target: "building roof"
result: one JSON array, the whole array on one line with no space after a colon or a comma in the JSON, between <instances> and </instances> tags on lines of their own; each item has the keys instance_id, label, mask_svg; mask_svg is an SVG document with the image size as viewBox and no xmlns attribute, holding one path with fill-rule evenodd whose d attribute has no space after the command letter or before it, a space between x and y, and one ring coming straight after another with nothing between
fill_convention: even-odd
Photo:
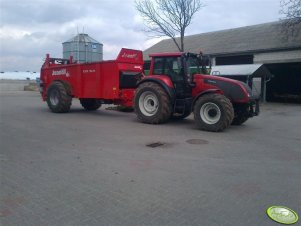
<instances>
[{"instance_id":1,"label":"building roof","mask_svg":"<svg viewBox=\"0 0 301 226\"><path fill-rule=\"evenodd\" d=\"M73 42L78 42L91 43L100 44L99 42L92 38L87 34L79 33L81 34L79 34L72 38L64 42L64 43Z\"/></svg>"},{"instance_id":2,"label":"building roof","mask_svg":"<svg viewBox=\"0 0 301 226\"><path fill-rule=\"evenodd\" d=\"M285 33L282 26L283 22L278 21L276 22L266 23L262 24L237 28L212 32L186 36L184 43L185 51L192 52L197 52L201 51L205 54L216 55L220 55L239 54L249 52L264 52L285 50L294 49L301 49L301 32L299 32L297 36L288 38ZM174 52L178 50L171 39L167 39L161 41L148 49L144 50L144 59L148 59L148 55L151 53L160 52ZM301 29L301 25L300 23L296 29Z\"/></svg>"}]
</instances>

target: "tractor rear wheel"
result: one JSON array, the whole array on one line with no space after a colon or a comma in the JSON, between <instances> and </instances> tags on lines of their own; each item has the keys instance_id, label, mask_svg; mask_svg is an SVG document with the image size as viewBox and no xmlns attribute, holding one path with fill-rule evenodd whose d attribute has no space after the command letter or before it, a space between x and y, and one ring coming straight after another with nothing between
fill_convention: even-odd
<instances>
[{"instance_id":1,"label":"tractor rear wheel","mask_svg":"<svg viewBox=\"0 0 301 226\"><path fill-rule=\"evenodd\" d=\"M88 111L94 111L101 107L102 104L100 100L93 98L82 98L84 99L80 99L80 102L83 108Z\"/></svg>"},{"instance_id":2,"label":"tractor rear wheel","mask_svg":"<svg viewBox=\"0 0 301 226\"><path fill-rule=\"evenodd\" d=\"M57 113L64 113L69 112L72 101L72 97L68 94L68 92L66 88L61 82L55 81L48 87L46 97L46 99L48 106L52 112Z\"/></svg>"},{"instance_id":3,"label":"tractor rear wheel","mask_svg":"<svg viewBox=\"0 0 301 226\"><path fill-rule=\"evenodd\" d=\"M166 122L171 116L172 110L171 103L170 99L168 95L160 85L152 82L144 82L137 88L134 100L135 112L139 120L144 123L153 124L158 124Z\"/></svg>"},{"instance_id":4,"label":"tractor rear wheel","mask_svg":"<svg viewBox=\"0 0 301 226\"><path fill-rule=\"evenodd\" d=\"M197 125L199 129L208 131L217 132L221 131L227 128L231 123L234 117L234 112L232 104L228 98L220 94L215 93L211 94L207 94L199 98L196 102L194 106L194 117Z\"/></svg>"}]
</instances>

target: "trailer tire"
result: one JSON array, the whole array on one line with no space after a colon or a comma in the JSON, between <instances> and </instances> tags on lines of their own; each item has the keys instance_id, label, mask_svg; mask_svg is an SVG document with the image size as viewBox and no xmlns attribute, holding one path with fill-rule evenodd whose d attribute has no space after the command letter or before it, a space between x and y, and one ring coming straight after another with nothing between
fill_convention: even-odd
<instances>
[{"instance_id":1,"label":"trailer tire","mask_svg":"<svg viewBox=\"0 0 301 226\"><path fill-rule=\"evenodd\" d=\"M228 98L223 95L215 93L211 93L200 97L195 103L194 108L194 115L195 121L199 129L214 132L218 132L222 131L228 127L231 123L234 117L234 110L232 104Z\"/></svg>"},{"instance_id":2,"label":"trailer tire","mask_svg":"<svg viewBox=\"0 0 301 226\"><path fill-rule=\"evenodd\" d=\"M100 100L99 99L91 98L83 98L79 100L81 101L80 102L83 108L88 111L94 111L100 108L102 104Z\"/></svg>"},{"instance_id":3,"label":"trailer tire","mask_svg":"<svg viewBox=\"0 0 301 226\"><path fill-rule=\"evenodd\" d=\"M66 88L62 83L58 81L55 81L51 84L50 84L47 90L46 99L48 106L52 112L57 113L65 113L70 111L70 107L72 102L72 96L70 96Z\"/></svg>"},{"instance_id":4,"label":"trailer tire","mask_svg":"<svg viewBox=\"0 0 301 226\"><path fill-rule=\"evenodd\" d=\"M172 110L170 98L163 88L159 84L152 82L145 82L138 86L135 94L134 103L135 112L139 120L144 123L153 124L158 124L166 122L171 116Z\"/></svg>"}]
</instances>

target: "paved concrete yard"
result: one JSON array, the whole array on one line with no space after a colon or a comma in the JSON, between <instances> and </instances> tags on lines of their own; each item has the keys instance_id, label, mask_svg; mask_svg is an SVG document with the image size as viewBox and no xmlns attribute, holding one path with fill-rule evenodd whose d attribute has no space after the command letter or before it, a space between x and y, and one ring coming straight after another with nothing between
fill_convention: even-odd
<instances>
[{"instance_id":1,"label":"paved concrete yard","mask_svg":"<svg viewBox=\"0 0 301 226\"><path fill-rule=\"evenodd\" d=\"M69 114L55 114L50 112L38 93L28 92L1 92L0 97L1 120L0 122L1 148L0 162L1 166L0 221L3 226L60 225L149 226L163 226L223 225L266 226L279 225L266 217L265 210L272 205L286 205L301 215L301 105L269 104L263 105L261 115L250 120L243 126L230 128L223 133L210 133L196 130L192 118L157 126L142 124L137 121L134 113L124 113L107 110L103 107L95 112L87 112L82 109L77 100L73 101L72 110ZM153 142L164 142L163 146L153 148L145 146ZM191 139L201 139L200 144L192 144L185 141Z\"/></svg>"}]
</instances>

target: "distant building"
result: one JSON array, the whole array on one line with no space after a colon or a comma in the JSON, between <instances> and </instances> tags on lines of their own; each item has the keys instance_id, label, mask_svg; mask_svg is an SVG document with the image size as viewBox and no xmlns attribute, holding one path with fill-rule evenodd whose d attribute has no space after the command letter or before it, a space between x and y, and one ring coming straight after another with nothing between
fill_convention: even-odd
<instances>
[{"instance_id":1,"label":"distant building","mask_svg":"<svg viewBox=\"0 0 301 226\"><path fill-rule=\"evenodd\" d=\"M297 36L288 38L283 31L282 21L262 24L213 32L198 34L185 37L185 51L192 52L202 52L207 55L211 56L213 60L213 65L228 65L251 64L263 64L275 76L269 81L261 81L266 84L267 96L267 100L282 100L285 98L301 102L301 31ZM171 39L167 39L158 43L144 51L144 59L149 59L148 56L150 53L161 52L177 52L177 48ZM296 29L301 30L301 24Z\"/></svg>"}]
</instances>

